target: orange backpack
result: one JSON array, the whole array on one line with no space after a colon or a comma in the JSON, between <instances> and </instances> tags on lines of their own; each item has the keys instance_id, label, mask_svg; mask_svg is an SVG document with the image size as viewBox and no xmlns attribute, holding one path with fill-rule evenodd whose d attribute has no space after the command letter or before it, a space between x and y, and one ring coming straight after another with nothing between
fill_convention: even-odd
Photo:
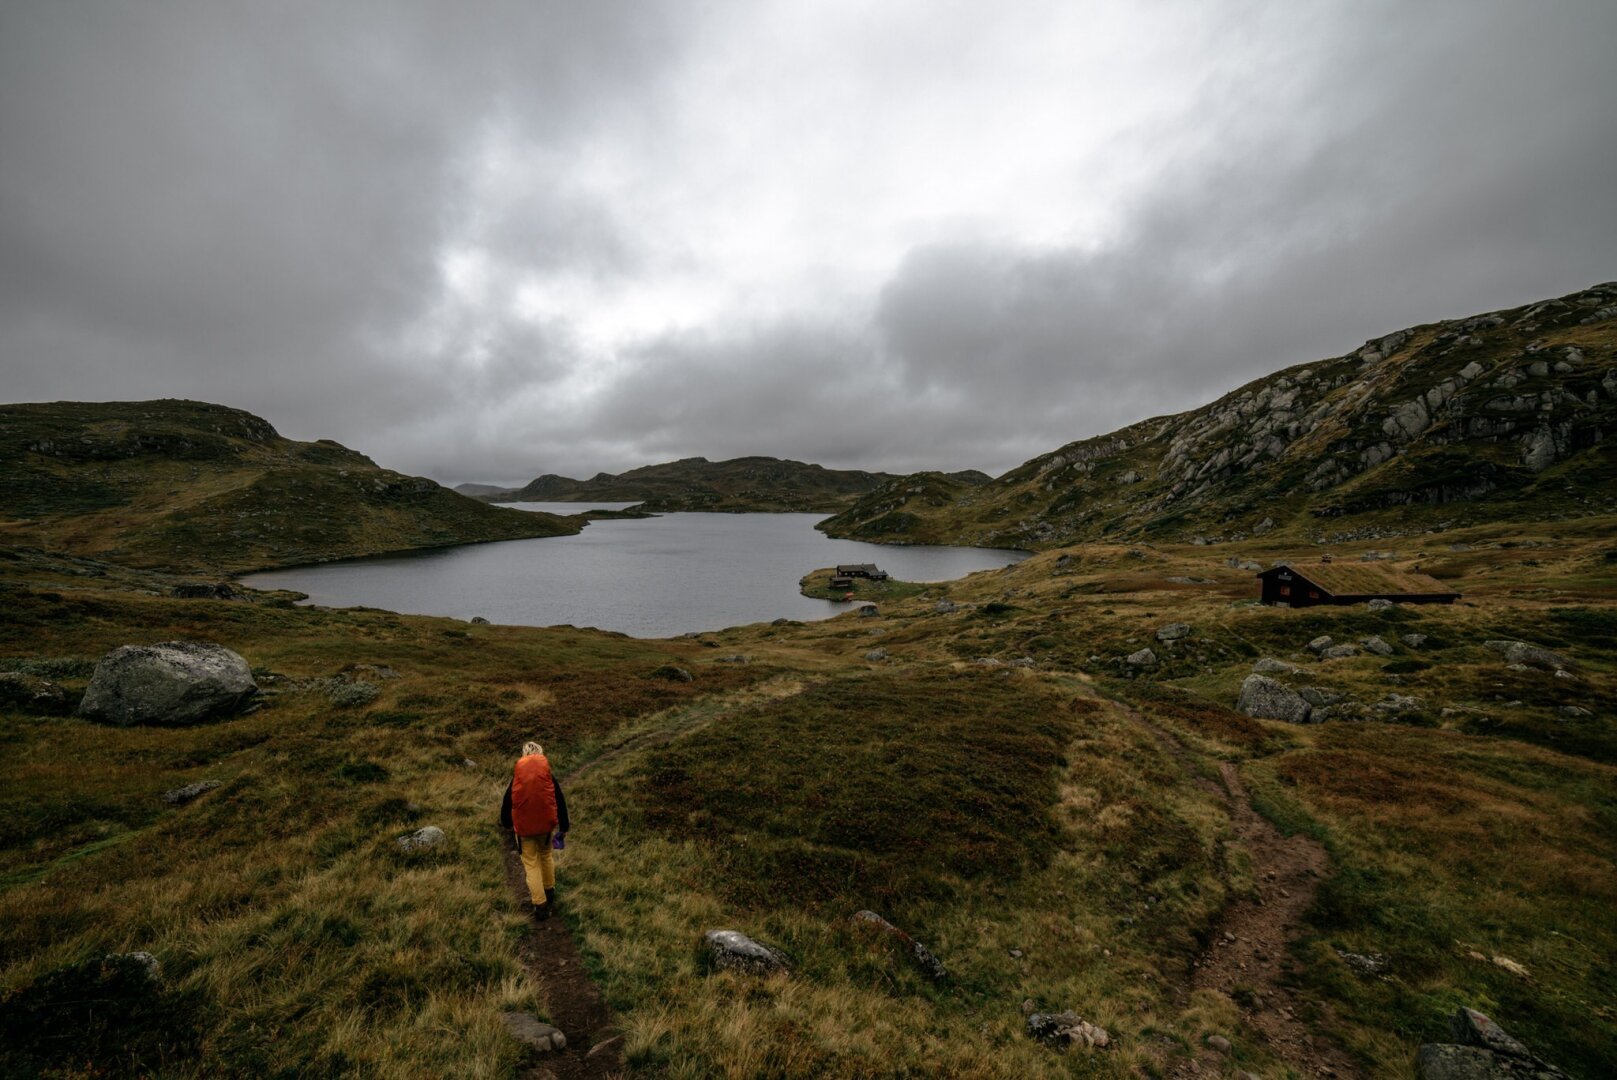
<instances>
[{"instance_id":1,"label":"orange backpack","mask_svg":"<svg viewBox=\"0 0 1617 1080\"><path fill-rule=\"evenodd\" d=\"M555 791L550 765L544 755L529 755L519 759L515 767L512 788L512 821L514 832L520 837L538 837L553 831L558 825Z\"/></svg>"}]
</instances>

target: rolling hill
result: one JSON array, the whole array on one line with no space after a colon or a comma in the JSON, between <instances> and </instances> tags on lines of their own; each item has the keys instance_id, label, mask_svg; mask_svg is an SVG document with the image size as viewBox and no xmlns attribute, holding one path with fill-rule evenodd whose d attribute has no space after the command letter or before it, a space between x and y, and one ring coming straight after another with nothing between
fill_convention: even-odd
<instances>
[{"instance_id":1,"label":"rolling hill","mask_svg":"<svg viewBox=\"0 0 1617 1080\"><path fill-rule=\"evenodd\" d=\"M1617 508L1617 283L1607 283L1565 297L1390 333L1344 356L1298 365L1256 380L1199 409L1147 420L1040 455L988 484L963 488L929 474L890 481L820 527L833 536L901 543L950 543L1044 549L1101 537L1216 541L1271 534L1322 540L1364 538L1515 517L1544 521Z\"/></svg>"},{"instance_id":2,"label":"rolling hill","mask_svg":"<svg viewBox=\"0 0 1617 1080\"><path fill-rule=\"evenodd\" d=\"M557 517L494 507L447 490L427 478L406 476L377 466L370 458L327 439L309 443L284 439L265 419L225 406L182 400L136 402L19 404L0 406L0 537L0 544L45 548L145 568L224 573L435 546L576 533L581 524Z\"/></svg>"},{"instance_id":3,"label":"rolling hill","mask_svg":"<svg viewBox=\"0 0 1617 1080\"><path fill-rule=\"evenodd\" d=\"M490 502L541 501L612 501L640 503L648 511L721 511L836 512L847 508L859 497L899 478L891 474L832 469L796 461L754 456L714 462L700 456L642 467L620 474L601 473L586 481L550 474L542 475L519 490L479 496ZM985 473L968 472L952 474L961 486L988 481Z\"/></svg>"}]
</instances>

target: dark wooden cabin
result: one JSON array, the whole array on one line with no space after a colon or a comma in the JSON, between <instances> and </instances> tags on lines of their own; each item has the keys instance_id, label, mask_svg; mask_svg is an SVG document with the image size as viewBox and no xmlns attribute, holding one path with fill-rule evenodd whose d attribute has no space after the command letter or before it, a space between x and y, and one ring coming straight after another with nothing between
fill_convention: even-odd
<instances>
[{"instance_id":1,"label":"dark wooden cabin","mask_svg":"<svg viewBox=\"0 0 1617 1080\"><path fill-rule=\"evenodd\" d=\"M1461 595L1449 590L1438 580L1422 573L1373 564L1345 564L1338 561L1304 565L1285 563L1259 573L1262 603L1277 606L1304 607L1325 604L1344 605L1364 603L1376 599L1385 599L1399 603L1452 603Z\"/></svg>"},{"instance_id":2,"label":"dark wooden cabin","mask_svg":"<svg viewBox=\"0 0 1617 1080\"><path fill-rule=\"evenodd\" d=\"M877 581L886 580L889 576L886 572L882 571L874 564L842 564L837 566L835 572L838 577L862 577Z\"/></svg>"},{"instance_id":3,"label":"dark wooden cabin","mask_svg":"<svg viewBox=\"0 0 1617 1080\"><path fill-rule=\"evenodd\" d=\"M829 587L832 589L848 589L853 587L853 578L845 576L832 576L829 581Z\"/></svg>"}]
</instances>

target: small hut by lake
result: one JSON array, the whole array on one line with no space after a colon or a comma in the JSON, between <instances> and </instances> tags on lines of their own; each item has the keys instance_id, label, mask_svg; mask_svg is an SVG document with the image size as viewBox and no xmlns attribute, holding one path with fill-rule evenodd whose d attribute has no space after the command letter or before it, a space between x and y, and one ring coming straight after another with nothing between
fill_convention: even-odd
<instances>
[{"instance_id":1,"label":"small hut by lake","mask_svg":"<svg viewBox=\"0 0 1617 1080\"><path fill-rule=\"evenodd\" d=\"M835 569L835 576L841 578L865 578L875 581L887 580L889 575L874 564L839 564Z\"/></svg>"},{"instance_id":2,"label":"small hut by lake","mask_svg":"<svg viewBox=\"0 0 1617 1080\"><path fill-rule=\"evenodd\" d=\"M1309 564L1283 563L1259 573L1261 602L1268 605L1292 607L1357 604L1383 598L1398 603L1451 603L1461 597L1436 579L1420 572L1377 565L1356 565L1322 561Z\"/></svg>"}]
</instances>

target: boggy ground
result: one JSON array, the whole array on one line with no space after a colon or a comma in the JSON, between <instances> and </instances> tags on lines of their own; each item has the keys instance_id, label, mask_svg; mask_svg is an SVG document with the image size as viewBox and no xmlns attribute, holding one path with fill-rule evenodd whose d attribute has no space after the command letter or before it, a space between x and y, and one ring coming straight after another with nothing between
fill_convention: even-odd
<instances>
[{"instance_id":1,"label":"boggy ground","mask_svg":"<svg viewBox=\"0 0 1617 1080\"><path fill-rule=\"evenodd\" d=\"M1614 741L1617 587L1610 521L1435 536L1400 555L1450 579L1467 597L1456 607L1283 611L1251 605L1252 577L1224 560L1296 555L1255 545L1207 548L1082 547L883 602L880 616L743 628L667 643L590 632L471 626L447 620L141 595L159 580L40 558L0 560L0 664L81 687L101 650L129 641L195 637L230 645L265 673L266 706L241 718L189 729L113 729L13 706L0 711L5 835L0 840L0 1022L52 1014L70 1027L4 1039L7 1068L209 1074L505 1075L563 1064L525 1060L498 1020L505 1007L559 1018L558 989L508 888L492 816L515 745L537 734L569 779L575 827L560 865L563 920L624 1041L615 1047L630 1074L679 1076L1064 1075L1408 1075L1417 1044L1444 1037L1447 1014L1472 1004L1573 1075L1596 1076L1617 1056ZM165 965L164 997L108 1026L37 1006L57 974L110 951L151 950ZM1344 692L1373 718L1302 726L1248 719L1228 708L1253 661L1267 654L1306 669L1294 682ZM696 944L710 927L735 928L785 949L796 972L762 981L709 970ZM1027 1039L1025 1009L1073 1010L1112 1033L1110 1049L1056 1053ZM876 910L939 954L951 977L936 985L848 920L860 908ZM1523 637L1571 656L1577 678L1510 669L1482 641ZM1395 645L1395 656L1317 662L1303 646L1321 632L1353 642L1374 632ZM379 692L352 705L329 678L353 664L388 665L399 679L350 672ZM445 847L412 858L395 853L392 838L428 822L449 832ZM160 791L211 776L225 785L178 811L162 807ZM1153 636L1165 622L1189 622L1193 633L1170 647ZM1149 644L1160 663L1135 672L1118 659ZM1376 709L1394 691L1416 705Z\"/></svg>"}]
</instances>

